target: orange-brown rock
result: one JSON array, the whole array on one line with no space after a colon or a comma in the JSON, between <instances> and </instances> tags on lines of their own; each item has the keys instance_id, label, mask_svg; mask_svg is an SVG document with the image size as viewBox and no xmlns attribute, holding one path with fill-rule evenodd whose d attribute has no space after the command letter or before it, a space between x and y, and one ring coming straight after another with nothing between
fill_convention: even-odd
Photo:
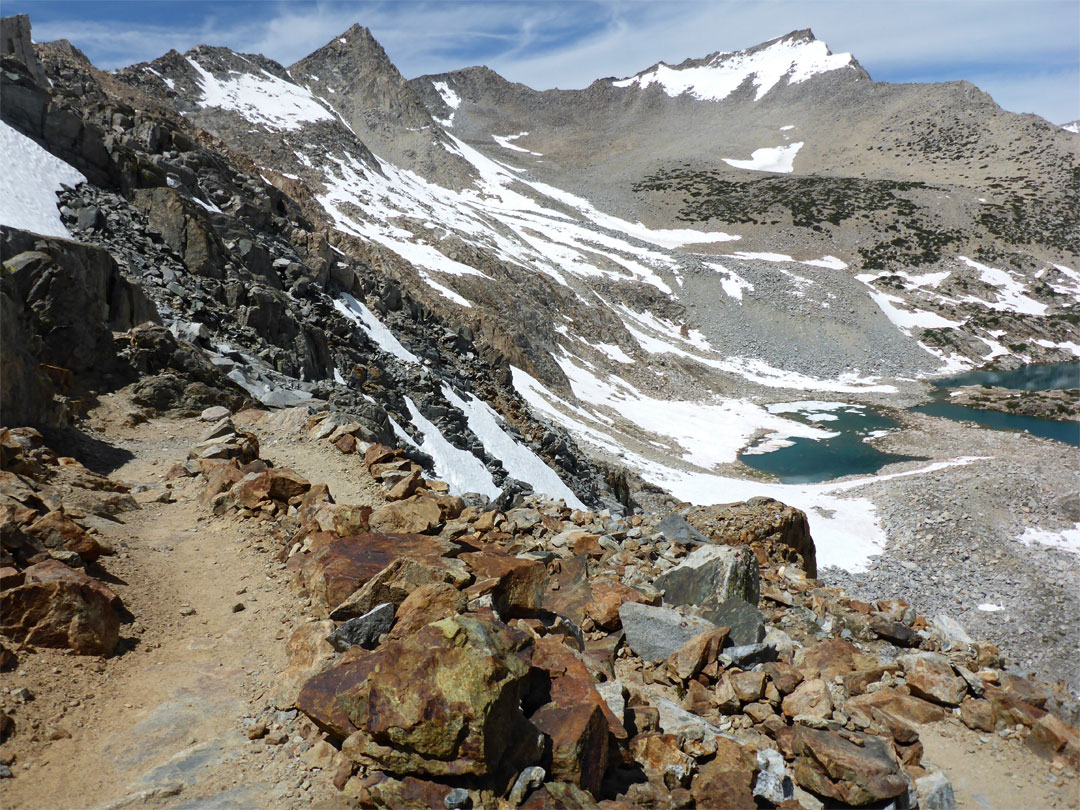
<instances>
[{"instance_id":1,"label":"orange-brown rock","mask_svg":"<svg viewBox=\"0 0 1080 810\"><path fill-rule=\"evenodd\" d=\"M23 584L0 593L0 633L15 641L38 646L69 648L80 654L107 655L113 653L119 638L119 600L113 592L101 583L54 560L50 560L30 567L24 573L25 579Z\"/></svg>"},{"instance_id":2,"label":"orange-brown rock","mask_svg":"<svg viewBox=\"0 0 1080 810\"><path fill-rule=\"evenodd\" d=\"M302 565L298 573L299 581L323 616L340 604L356 590L398 558L405 556L436 566L450 549L448 542L436 537L414 534L367 533L338 539L314 552Z\"/></svg>"},{"instance_id":3,"label":"orange-brown rock","mask_svg":"<svg viewBox=\"0 0 1080 810\"><path fill-rule=\"evenodd\" d=\"M629 750L631 757L642 769L650 781L671 789L689 785L697 766L696 761L681 750L676 736L672 734L640 734L629 741Z\"/></svg>"},{"instance_id":4,"label":"orange-brown rock","mask_svg":"<svg viewBox=\"0 0 1080 810\"><path fill-rule=\"evenodd\" d=\"M304 682L295 701L295 707L309 717L313 723L333 740L340 742L357 730L345 709L338 701L338 696L365 681L380 659L375 658L374 652L355 646L342 657L341 661Z\"/></svg>"},{"instance_id":5,"label":"orange-brown rock","mask_svg":"<svg viewBox=\"0 0 1080 810\"><path fill-rule=\"evenodd\" d=\"M381 808L386 810L426 810L445 807L445 799L452 789L449 785L408 776L400 779L391 777L377 770L363 778L356 792L357 805L361 808Z\"/></svg>"},{"instance_id":6,"label":"orange-brown rock","mask_svg":"<svg viewBox=\"0 0 1080 810\"><path fill-rule=\"evenodd\" d=\"M945 711L938 705L901 692L893 688L884 688L875 692L852 697L845 702L844 709L847 713L855 715L863 709L871 707L882 710L906 722L917 726L942 720L945 716Z\"/></svg>"},{"instance_id":7,"label":"orange-brown rock","mask_svg":"<svg viewBox=\"0 0 1080 810\"><path fill-rule=\"evenodd\" d=\"M495 580L496 584L490 589L496 606L503 617L530 615L540 608L548 578L546 565L538 560L514 557L492 551L462 553L459 558L463 560L478 580Z\"/></svg>"},{"instance_id":8,"label":"orange-brown rock","mask_svg":"<svg viewBox=\"0 0 1080 810\"><path fill-rule=\"evenodd\" d=\"M963 723L969 728L990 733L995 732L995 716L993 704L986 700L980 700L967 696L960 704L960 716Z\"/></svg>"},{"instance_id":9,"label":"orange-brown rock","mask_svg":"<svg viewBox=\"0 0 1080 810\"><path fill-rule=\"evenodd\" d=\"M668 667L680 680L687 681L693 678L707 665L717 660L721 649L728 633L727 628L715 628L696 635L668 658Z\"/></svg>"},{"instance_id":10,"label":"orange-brown rock","mask_svg":"<svg viewBox=\"0 0 1080 810\"><path fill-rule=\"evenodd\" d=\"M765 676L764 672L744 671L735 671L730 673L730 680L733 690L740 701L745 703L758 701L763 697L765 689Z\"/></svg>"},{"instance_id":11,"label":"orange-brown rock","mask_svg":"<svg viewBox=\"0 0 1080 810\"><path fill-rule=\"evenodd\" d=\"M58 549L62 548L76 553L85 561L92 562L103 554L111 553L112 549L107 545L100 542L67 516L61 508L50 512L39 518L26 528L25 532L48 548Z\"/></svg>"},{"instance_id":12,"label":"orange-brown rock","mask_svg":"<svg viewBox=\"0 0 1080 810\"><path fill-rule=\"evenodd\" d=\"M624 602L638 602L651 605L659 604L659 597L655 595L647 595L613 578L604 577L593 580L589 585L591 592L591 600L584 605L584 617L590 618L597 627L609 631L617 630L621 625L618 612Z\"/></svg>"},{"instance_id":13,"label":"orange-brown rock","mask_svg":"<svg viewBox=\"0 0 1080 810\"><path fill-rule=\"evenodd\" d=\"M422 470L418 468L414 468L404 477L398 481L391 487L387 493L387 499L391 501L402 500L409 497L415 493L422 479Z\"/></svg>"},{"instance_id":14,"label":"orange-brown rock","mask_svg":"<svg viewBox=\"0 0 1080 810\"><path fill-rule=\"evenodd\" d=\"M1049 759L1061 758L1072 768L1080 768L1080 730L1067 724L1057 717L1049 713L1036 721L1025 741L1028 746L1040 756Z\"/></svg>"},{"instance_id":15,"label":"orange-brown rock","mask_svg":"<svg viewBox=\"0 0 1080 810\"><path fill-rule=\"evenodd\" d=\"M916 659L911 666L905 668L907 686L912 695L949 706L958 706L967 692L967 683L963 678L955 674L951 666L946 660L927 656Z\"/></svg>"},{"instance_id":16,"label":"orange-brown rock","mask_svg":"<svg viewBox=\"0 0 1080 810\"><path fill-rule=\"evenodd\" d=\"M356 437L349 433L345 433L337 438L333 443L336 448L343 454L351 454L355 453L357 446L357 442Z\"/></svg>"},{"instance_id":17,"label":"orange-brown rock","mask_svg":"<svg viewBox=\"0 0 1080 810\"><path fill-rule=\"evenodd\" d=\"M235 464L223 462L214 462L211 467L204 466L204 473L208 477L207 483L200 498L200 503L205 506L211 503L215 497L229 490L245 476ZM211 463L207 462L203 465Z\"/></svg>"},{"instance_id":18,"label":"orange-brown rock","mask_svg":"<svg viewBox=\"0 0 1080 810\"><path fill-rule=\"evenodd\" d=\"M782 699L782 709L785 715L792 718L801 715L808 715L821 718L829 718L833 710L833 704L825 681L819 678L803 681L791 694Z\"/></svg>"},{"instance_id":19,"label":"orange-brown rock","mask_svg":"<svg viewBox=\"0 0 1080 810\"><path fill-rule=\"evenodd\" d=\"M416 495L404 500L394 501L379 507L372 512L369 520L371 529L378 532L411 533L421 533L428 532L438 527L442 521L442 511L437 497L429 495Z\"/></svg>"},{"instance_id":20,"label":"orange-brown rock","mask_svg":"<svg viewBox=\"0 0 1080 810\"><path fill-rule=\"evenodd\" d=\"M999 687L987 683L984 692L984 698L992 705L994 710L995 722L1002 721L1009 725L1021 724L1029 728L1033 726L1047 713L1041 709L1015 697Z\"/></svg>"},{"instance_id":21,"label":"orange-brown rock","mask_svg":"<svg viewBox=\"0 0 1080 810\"><path fill-rule=\"evenodd\" d=\"M468 608L466 595L451 584L444 582L433 582L420 586L407 595L398 607L394 625L389 634L389 639L400 639L413 634L426 625L463 612Z\"/></svg>"},{"instance_id":22,"label":"orange-brown rock","mask_svg":"<svg viewBox=\"0 0 1080 810\"><path fill-rule=\"evenodd\" d=\"M698 766L698 773L694 776L690 789L698 808L729 808L733 810L755 810L758 806L753 795L753 785L757 770L756 753L732 740L717 737L717 754L709 761Z\"/></svg>"},{"instance_id":23,"label":"orange-brown rock","mask_svg":"<svg viewBox=\"0 0 1080 810\"><path fill-rule=\"evenodd\" d=\"M399 451L381 444L371 444L365 452L364 460L366 466L370 469L373 465L383 463L396 457Z\"/></svg>"},{"instance_id":24,"label":"orange-brown rock","mask_svg":"<svg viewBox=\"0 0 1080 810\"><path fill-rule=\"evenodd\" d=\"M749 545L761 561L774 567L793 563L799 565L810 579L817 576L816 551L805 512L769 498L757 497L743 503L695 507L686 512L686 520L696 529L718 545Z\"/></svg>"},{"instance_id":25,"label":"orange-brown rock","mask_svg":"<svg viewBox=\"0 0 1080 810\"><path fill-rule=\"evenodd\" d=\"M382 603L390 603L399 608L409 595L425 585L441 583L459 584L467 578L464 566L457 561L427 556L420 559L403 556L396 559L372 577L333 610L330 615L334 620L343 621L363 615Z\"/></svg>"},{"instance_id":26,"label":"orange-brown rock","mask_svg":"<svg viewBox=\"0 0 1080 810\"><path fill-rule=\"evenodd\" d=\"M850 805L859 806L886 801L906 793L908 783L898 762L886 741L879 737L848 732L840 733L814 729L797 724L794 733L794 747L796 755L792 770L795 781L802 787L820 796Z\"/></svg>"},{"instance_id":27,"label":"orange-brown rock","mask_svg":"<svg viewBox=\"0 0 1080 810\"><path fill-rule=\"evenodd\" d=\"M333 507L333 531L341 537L356 535L369 531L372 508L368 506L338 505Z\"/></svg>"},{"instance_id":28,"label":"orange-brown rock","mask_svg":"<svg viewBox=\"0 0 1080 810\"><path fill-rule=\"evenodd\" d=\"M769 662L762 665L762 669L771 683L775 685L780 695L786 695L792 692L803 680L802 674L792 665L782 661Z\"/></svg>"},{"instance_id":29,"label":"orange-brown rock","mask_svg":"<svg viewBox=\"0 0 1080 810\"><path fill-rule=\"evenodd\" d=\"M302 687L308 680L329 668L337 655L334 649L325 638L336 629L334 622L326 620L305 623L296 628L287 644L288 665L274 680L270 700L278 710L288 710L294 707Z\"/></svg>"},{"instance_id":30,"label":"orange-brown rock","mask_svg":"<svg viewBox=\"0 0 1080 810\"><path fill-rule=\"evenodd\" d=\"M868 666L860 666L860 661L867 659L851 642L838 638L830 638L799 651L795 658L794 664L806 680L818 678L830 681L837 675L844 675L854 670L868 668Z\"/></svg>"},{"instance_id":31,"label":"orange-brown rock","mask_svg":"<svg viewBox=\"0 0 1080 810\"><path fill-rule=\"evenodd\" d=\"M344 710L355 731L345 741L341 750L359 764L393 773L437 776L488 775L499 769L514 772L538 759L541 736L520 711L521 697L529 666L521 653L529 638L497 621L464 614L428 625L407 638L387 641L370 654L371 668L364 678L336 696L336 706Z\"/></svg>"}]
</instances>

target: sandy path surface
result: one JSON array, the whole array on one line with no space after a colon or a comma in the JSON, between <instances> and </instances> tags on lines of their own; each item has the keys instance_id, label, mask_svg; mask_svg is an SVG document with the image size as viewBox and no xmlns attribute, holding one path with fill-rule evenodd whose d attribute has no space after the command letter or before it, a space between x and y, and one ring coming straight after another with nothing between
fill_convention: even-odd
<instances>
[{"instance_id":1,"label":"sandy path surface","mask_svg":"<svg viewBox=\"0 0 1080 810\"><path fill-rule=\"evenodd\" d=\"M173 503L150 503L102 532L120 553L103 561L134 621L122 627L121 655L97 660L46 649L21 657L19 671L3 677L9 690L27 686L35 696L16 720L23 725L13 739L15 778L3 782L3 807L36 810L112 807L239 808L344 807L327 777L314 777L297 757L306 723L266 710L269 682L285 665L285 643L295 625L304 621L302 598L287 583L281 564L273 561L256 522L214 517L197 501L201 487L195 479L171 480ZM163 488L166 474L207 427L196 420L154 419L133 429L121 426L122 409L115 402L98 410L92 423L105 431L96 435L134 455L110 475L132 484ZM275 745L247 739L244 719L258 717L290 733L287 743Z\"/></svg>"}]
</instances>

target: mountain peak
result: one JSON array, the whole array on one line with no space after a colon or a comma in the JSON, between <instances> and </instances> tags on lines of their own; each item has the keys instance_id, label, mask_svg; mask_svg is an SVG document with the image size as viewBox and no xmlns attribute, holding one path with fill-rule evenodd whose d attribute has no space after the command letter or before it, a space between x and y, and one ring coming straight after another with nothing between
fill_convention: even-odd
<instances>
[{"instance_id":1,"label":"mountain peak","mask_svg":"<svg viewBox=\"0 0 1080 810\"><path fill-rule=\"evenodd\" d=\"M644 89L655 84L671 97L687 94L702 100L719 101L726 98L748 81L756 88L754 100L760 100L785 78L788 85L801 83L821 74L850 69L856 71L859 78L869 77L850 53L833 54L825 43L815 37L811 29L800 29L745 50L734 52L716 52L700 59L689 59L673 67L661 62L630 78L613 82L613 86L621 88L637 87Z\"/></svg>"}]
</instances>

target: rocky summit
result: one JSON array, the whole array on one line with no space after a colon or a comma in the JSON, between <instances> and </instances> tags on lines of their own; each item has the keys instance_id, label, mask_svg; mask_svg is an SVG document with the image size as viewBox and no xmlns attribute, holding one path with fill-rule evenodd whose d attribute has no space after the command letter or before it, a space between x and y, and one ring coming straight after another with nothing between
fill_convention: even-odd
<instances>
[{"instance_id":1,"label":"rocky summit","mask_svg":"<svg viewBox=\"0 0 1080 810\"><path fill-rule=\"evenodd\" d=\"M1077 436L1080 279L1080 135L1034 116L1009 113L970 83L888 85L802 29L745 50L654 65L574 91L532 90L481 66L407 80L368 30L356 24L293 66L208 45L104 73L71 42L34 43L26 15L0 19L0 361L0 788L7 808L655 808L1003 808L1080 806Z\"/></svg>"}]
</instances>

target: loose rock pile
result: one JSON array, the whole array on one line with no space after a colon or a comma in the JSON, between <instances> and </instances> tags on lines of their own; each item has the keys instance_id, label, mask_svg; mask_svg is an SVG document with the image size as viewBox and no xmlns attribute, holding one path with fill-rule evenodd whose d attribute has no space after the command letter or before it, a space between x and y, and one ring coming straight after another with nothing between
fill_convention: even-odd
<instances>
[{"instance_id":1,"label":"loose rock pile","mask_svg":"<svg viewBox=\"0 0 1080 810\"><path fill-rule=\"evenodd\" d=\"M223 418L179 472L205 476L204 502L212 509L266 521L283 560L319 618L299 627L289 641L290 665L277 679L272 700L279 711L301 710L322 733L309 753L358 807L614 808L892 806L953 807L947 777L923 770L920 727L954 714L969 728L1021 741L1068 772L1080 768L1080 734L1073 725L1076 710L1063 690L1012 674L993 645L975 642L946 615L928 619L899 599L864 604L813 580L813 545L803 513L771 500L626 518L566 508L562 503L520 494L497 506L478 496L455 497L399 451L358 439L344 424L331 427L315 416L305 428L364 465L385 488L386 503L373 509L335 503L328 489L251 456L258 444Z\"/></svg>"}]
</instances>

